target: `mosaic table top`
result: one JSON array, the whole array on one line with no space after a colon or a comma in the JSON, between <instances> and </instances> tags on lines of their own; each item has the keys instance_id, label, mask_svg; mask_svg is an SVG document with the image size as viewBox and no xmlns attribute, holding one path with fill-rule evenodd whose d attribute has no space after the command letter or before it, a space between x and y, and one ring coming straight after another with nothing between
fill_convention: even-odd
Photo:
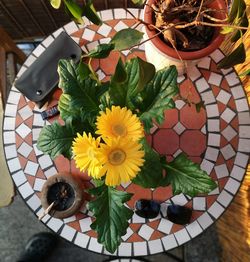
<instances>
[{"instance_id":1,"label":"mosaic table top","mask_svg":"<svg viewBox=\"0 0 250 262\"><path fill-rule=\"evenodd\" d=\"M128 202L128 206L133 209L135 201L140 198L149 199L153 198L161 203L161 212L157 218L146 220L134 214L126 234L122 237L123 241L115 254L121 256L141 256L163 252L184 244L201 233L218 219L226 209L241 185L249 159L250 141L250 119L247 98L239 78L233 68L225 70L218 70L216 65L224 56L220 50L216 50L211 55L200 61L197 67L189 68L188 75L178 77L181 96L186 97L191 91L190 100L196 103L204 100L205 108L198 112L181 100L176 100L176 108L166 112L166 122L160 126L155 125L151 130L148 140L159 153L164 154L170 160L182 152L186 153L192 160L200 164L202 169L206 171L218 184L217 188L206 196L202 195L192 198L183 194L172 196L171 187L159 188L154 190L143 189L136 185L130 183L121 185L119 189L134 193L133 198ZM13 86L10 93L6 107L3 128L3 137L6 160L12 177L19 192L30 209L38 216L43 212L40 201L41 189L47 178L61 171L67 171L83 177L85 187L91 186L91 180L86 174L82 175L72 162L61 156L53 160L38 150L36 145L39 134L43 126L52 123L56 118L44 121L41 116L41 112L45 108L39 109ZM124 28L136 26L135 20L124 9L102 10L100 14L104 22L102 26L98 27L85 20L85 24L82 28L72 22L61 28L45 39L33 52L28 58L17 75L18 78L54 40L62 31L66 31L72 38L86 52L93 49L97 44L109 42L111 37L118 31ZM41 221L62 237L83 248L100 253L110 254L97 241L95 232L91 230L92 215L83 204L81 211L71 217L62 220L46 215ZM191 222L185 226L174 224L166 218L167 206L172 203L182 205L193 208ZM93 66L102 80L106 80L114 71L115 65L120 55L114 51L109 58L98 60L93 60ZM123 60L137 55L145 59L143 45L132 52L124 51L122 54ZM56 91L48 106L56 104L61 91ZM136 17L141 16L141 10L135 9L129 9Z\"/></svg>"}]
</instances>

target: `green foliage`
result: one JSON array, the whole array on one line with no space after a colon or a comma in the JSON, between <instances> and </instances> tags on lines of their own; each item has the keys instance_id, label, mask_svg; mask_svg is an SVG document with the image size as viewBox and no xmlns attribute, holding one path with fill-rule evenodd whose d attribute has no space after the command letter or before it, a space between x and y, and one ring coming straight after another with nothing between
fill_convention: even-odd
<instances>
[{"instance_id":1,"label":"green foliage","mask_svg":"<svg viewBox=\"0 0 250 262\"><path fill-rule=\"evenodd\" d=\"M50 0L50 3L53 8L58 9L59 9L61 4L61 0Z\"/></svg>"},{"instance_id":2,"label":"green foliage","mask_svg":"<svg viewBox=\"0 0 250 262\"><path fill-rule=\"evenodd\" d=\"M129 225L128 220L133 216L133 211L124 206L124 203L130 200L133 195L122 191L115 190L117 189L104 185L90 190L90 193L96 197L96 199L91 201L88 206L93 213L96 219L91 225L91 228L98 233L98 242L104 245L107 251L113 254L121 243L121 237L126 234L127 229Z\"/></svg>"},{"instance_id":3,"label":"green foliage","mask_svg":"<svg viewBox=\"0 0 250 262\"><path fill-rule=\"evenodd\" d=\"M194 163L190 160L183 154L178 155L171 163L162 164L166 171L165 182L172 185L173 194L176 195L181 193L186 194L193 197L200 193L208 193L217 187L217 184L209 177L205 171L201 170L198 164Z\"/></svg>"},{"instance_id":4,"label":"green foliage","mask_svg":"<svg viewBox=\"0 0 250 262\"><path fill-rule=\"evenodd\" d=\"M65 6L69 12L78 23L83 24L82 15L83 11L82 11L81 7L72 0L63 0L65 5Z\"/></svg>"},{"instance_id":5,"label":"green foliage","mask_svg":"<svg viewBox=\"0 0 250 262\"><path fill-rule=\"evenodd\" d=\"M139 44L143 37L143 33L135 29L129 28L125 29L123 29L119 31L115 34L111 40L111 44L112 42L115 46L115 50L120 50L118 51L129 49L134 46L139 45Z\"/></svg>"},{"instance_id":6,"label":"green foliage","mask_svg":"<svg viewBox=\"0 0 250 262\"><path fill-rule=\"evenodd\" d=\"M86 0L86 4L83 8L83 15L84 15L92 22L97 25L101 25L102 23L102 22L99 16L96 11L92 0Z\"/></svg>"},{"instance_id":7,"label":"green foliage","mask_svg":"<svg viewBox=\"0 0 250 262\"><path fill-rule=\"evenodd\" d=\"M110 43L108 44L101 44L96 47L96 48L91 51L86 55L85 56L87 57L100 59L108 57L110 53L114 48L114 44Z\"/></svg>"},{"instance_id":8,"label":"green foliage","mask_svg":"<svg viewBox=\"0 0 250 262\"><path fill-rule=\"evenodd\" d=\"M137 5L142 5L147 1L145 0L132 0L133 3Z\"/></svg>"}]
</instances>

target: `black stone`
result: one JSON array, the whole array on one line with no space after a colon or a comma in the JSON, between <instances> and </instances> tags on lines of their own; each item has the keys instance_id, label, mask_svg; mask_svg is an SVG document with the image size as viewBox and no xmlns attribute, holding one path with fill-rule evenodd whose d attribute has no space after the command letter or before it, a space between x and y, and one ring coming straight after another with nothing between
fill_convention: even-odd
<instances>
[{"instance_id":1,"label":"black stone","mask_svg":"<svg viewBox=\"0 0 250 262\"><path fill-rule=\"evenodd\" d=\"M135 205L135 213L139 216L145 218L151 219L157 217L160 211L160 204L157 202L153 200L140 199L139 201L138 199Z\"/></svg>"},{"instance_id":2,"label":"black stone","mask_svg":"<svg viewBox=\"0 0 250 262\"><path fill-rule=\"evenodd\" d=\"M184 225L189 223L191 218L192 213L192 209L183 206L177 205L169 205L167 209L167 216L170 221L177 224Z\"/></svg>"}]
</instances>

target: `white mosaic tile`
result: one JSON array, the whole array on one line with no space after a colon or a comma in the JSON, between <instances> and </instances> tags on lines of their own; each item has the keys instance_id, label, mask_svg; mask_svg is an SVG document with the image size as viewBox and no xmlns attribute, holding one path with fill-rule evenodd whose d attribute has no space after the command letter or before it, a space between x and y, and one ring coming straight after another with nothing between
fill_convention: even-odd
<instances>
[{"instance_id":1,"label":"white mosaic tile","mask_svg":"<svg viewBox=\"0 0 250 262\"><path fill-rule=\"evenodd\" d=\"M238 152L237 152L235 160L235 164L244 168L247 166L249 158L249 156L245 154Z\"/></svg>"},{"instance_id":2,"label":"white mosaic tile","mask_svg":"<svg viewBox=\"0 0 250 262\"><path fill-rule=\"evenodd\" d=\"M121 183L121 185L123 188L127 188L131 183L132 182L128 182L126 183Z\"/></svg>"},{"instance_id":3,"label":"white mosaic tile","mask_svg":"<svg viewBox=\"0 0 250 262\"><path fill-rule=\"evenodd\" d=\"M43 170L44 169L45 169L50 166L54 164L53 163L51 159L48 155L44 155L40 157L39 156L38 162Z\"/></svg>"},{"instance_id":4,"label":"white mosaic tile","mask_svg":"<svg viewBox=\"0 0 250 262\"><path fill-rule=\"evenodd\" d=\"M158 226L158 230L166 234L169 234L171 231L173 224L172 222L166 219L162 218L160 221L160 222Z\"/></svg>"},{"instance_id":5,"label":"white mosaic tile","mask_svg":"<svg viewBox=\"0 0 250 262\"><path fill-rule=\"evenodd\" d=\"M22 155L26 158L27 158L33 149L30 145L25 142L23 142L20 146L17 151L18 151L18 153Z\"/></svg>"},{"instance_id":6,"label":"white mosaic tile","mask_svg":"<svg viewBox=\"0 0 250 262\"><path fill-rule=\"evenodd\" d=\"M215 189L208 193L210 194L207 195L218 195L220 192L218 185ZM217 184L219 183L216 183L216 180L215 183Z\"/></svg>"},{"instance_id":7,"label":"white mosaic tile","mask_svg":"<svg viewBox=\"0 0 250 262\"><path fill-rule=\"evenodd\" d=\"M159 214L154 218L149 219L149 222L155 221L161 219L163 217Z\"/></svg>"},{"instance_id":8,"label":"white mosaic tile","mask_svg":"<svg viewBox=\"0 0 250 262\"><path fill-rule=\"evenodd\" d=\"M172 249L178 246L177 242L173 234L166 236L162 238L161 238L165 251Z\"/></svg>"},{"instance_id":9,"label":"white mosaic tile","mask_svg":"<svg viewBox=\"0 0 250 262\"><path fill-rule=\"evenodd\" d=\"M200 78L200 79L196 81L196 86L199 92L200 93L201 93L210 88L210 87L206 80L204 79L206 78Z\"/></svg>"},{"instance_id":10,"label":"white mosaic tile","mask_svg":"<svg viewBox=\"0 0 250 262\"><path fill-rule=\"evenodd\" d=\"M206 212L202 214L197 220L201 227L204 229L208 228L213 222L212 218L209 216L207 212Z\"/></svg>"},{"instance_id":11,"label":"white mosaic tile","mask_svg":"<svg viewBox=\"0 0 250 262\"><path fill-rule=\"evenodd\" d=\"M88 235L80 233L81 232L78 232L75 239L74 244L75 244L83 248L86 248L90 239L90 237Z\"/></svg>"},{"instance_id":12,"label":"white mosaic tile","mask_svg":"<svg viewBox=\"0 0 250 262\"><path fill-rule=\"evenodd\" d=\"M87 49L87 47L83 46L81 46L81 48L83 52L84 54L85 52L85 54L89 52Z\"/></svg>"},{"instance_id":13,"label":"white mosaic tile","mask_svg":"<svg viewBox=\"0 0 250 262\"><path fill-rule=\"evenodd\" d=\"M17 105L20 99L21 94L17 92L14 92L11 90L8 97L8 103Z\"/></svg>"},{"instance_id":14,"label":"white mosaic tile","mask_svg":"<svg viewBox=\"0 0 250 262\"><path fill-rule=\"evenodd\" d=\"M112 29L113 28L108 25L104 23L99 27L99 28L97 32L98 33L104 36L105 37L107 37L111 31Z\"/></svg>"},{"instance_id":15,"label":"white mosaic tile","mask_svg":"<svg viewBox=\"0 0 250 262\"><path fill-rule=\"evenodd\" d=\"M42 126L42 128L45 124L45 122L42 118L41 114L34 114L33 122L33 126Z\"/></svg>"},{"instance_id":16,"label":"white mosaic tile","mask_svg":"<svg viewBox=\"0 0 250 262\"><path fill-rule=\"evenodd\" d=\"M71 36L71 38L75 43L79 45L80 39L81 38Z\"/></svg>"},{"instance_id":17,"label":"white mosaic tile","mask_svg":"<svg viewBox=\"0 0 250 262\"><path fill-rule=\"evenodd\" d=\"M204 231L202 229L200 226L197 221L195 221L191 223L187 226L186 227L187 230L189 234L193 239L195 237Z\"/></svg>"},{"instance_id":18,"label":"white mosaic tile","mask_svg":"<svg viewBox=\"0 0 250 262\"><path fill-rule=\"evenodd\" d=\"M40 128L33 128L32 131L33 141L37 141L40 133L42 129Z\"/></svg>"},{"instance_id":19,"label":"white mosaic tile","mask_svg":"<svg viewBox=\"0 0 250 262\"><path fill-rule=\"evenodd\" d=\"M224 188L226 190L232 193L232 194L236 194L236 193L238 190L240 186L240 182L239 182L232 178L229 178L229 179L226 184Z\"/></svg>"},{"instance_id":20,"label":"white mosaic tile","mask_svg":"<svg viewBox=\"0 0 250 262\"><path fill-rule=\"evenodd\" d=\"M34 193L34 192L29 183L27 182L22 185L18 187L18 190L21 195L24 199L28 197Z\"/></svg>"},{"instance_id":21,"label":"white mosaic tile","mask_svg":"<svg viewBox=\"0 0 250 262\"><path fill-rule=\"evenodd\" d=\"M211 90L206 92L205 92L201 94L202 102L203 100L205 105L215 103L216 101L212 91Z\"/></svg>"},{"instance_id":22,"label":"white mosaic tile","mask_svg":"<svg viewBox=\"0 0 250 262\"><path fill-rule=\"evenodd\" d=\"M175 196L171 198L172 202L177 205L185 205L188 201L182 192L181 194L175 195Z\"/></svg>"},{"instance_id":23,"label":"white mosaic tile","mask_svg":"<svg viewBox=\"0 0 250 262\"><path fill-rule=\"evenodd\" d=\"M122 8L117 8L115 9L114 10L114 18L116 19L120 19L118 20L122 19L126 19L127 17L126 10Z\"/></svg>"},{"instance_id":24,"label":"white mosaic tile","mask_svg":"<svg viewBox=\"0 0 250 262\"><path fill-rule=\"evenodd\" d=\"M24 65L23 65L18 72L17 77L18 79L27 69L28 68Z\"/></svg>"},{"instance_id":25,"label":"white mosaic tile","mask_svg":"<svg viewBox=\"0 0 250 262\"><path fill-rule=\"evenodd\" d=\"M84 22L84 26L83 24L82 26L78 24L77 26L81 29L86 27L87 26L92 24L89 19L85 16L82 17L82 18Z\"/></svg>"},{"instance_id":26,"label":"white mosaic tile","mask_svg":"<svg viewBox=\"0 0 250 262\"><path fill-rule=\"evenodd\" d=\"M176 100L175 103L176 108L179 110L180 110L187 104L182 100Z\"/></svg>"},{"instance_id":27,"label":"white mosaic tile","mask_svg":"<svg viewBox=\"0 0 250 262\"><path fill-rule=\"evenodd\" d=\"M148 251L147 253L147 243L145 242L134 242L133 245L134 255L136 256L140 256L147 255Z\"/></svg>"},{"instance_id":28,"label":"white mosaic tile","mask_svg":"<svg viewBox=\"0 0 250 262\"><path fill-rule=\"evenodd\" d=\"M61 33L62 32L64 32L63 28L60 28L54 32L53 35L56 39Z\"/></svg>"},{"instance_id":29,"label":"white mosaic tile","mask_svg":"<svg viewBox=\"0 0 250 262\"><path fill-rule=\"evenodd\" d=\"M17 110L17 105L11 104L6 104L5 111L5 116L14 117L16 116Z\"/></svg>"},{"instance_id":30,"label":"white mosaic tile","mask_svg":"<svg viewBox=\"0 0 250 262\"><path fill-rule=\"evenodd\" d=\"M178 149L173 155L174 159L175 158L183 152L181 149Z\"/></svg>"},{"instance_id":31,"label":"white mosaic tile","mask_svg":"<svg viewBox=\"0 0 250 262\"><path fill-rule=\"evenodd\" d=\"M231 141L237 134L237 132L229 125L221 132L224 137L225 137L227 141Z\"/></svg>"},{"instance_id":32,"label":"white mosaic tile","mask_svg":"<svg viewBox=\"0 0 250 262\"><path fill-rule=\"evenodd\" d=\"M24 173L32 176L36 176L37 171L39 166L38 164L31 161L28 161L24 170Z\"/></svg>"},{"instance_id":33,"label":"white mosaic tile","mask_svg":"<svg viewBox=\"0 0 250 262\"><path fill-rule=\"evenodd\" d=\"M79 222L81 229L82 232L86 232L91 230L90 224L91 226L92 222L92 221L90 217L86 217L88 218L84 218L79 221Z\"/></svg>"},{"instance_id":34,"label":"white mosaic tile","mask_svg":"<svg viewBox=\"0 0 250 262\"><path fill-rule=\"evenodd\" d=\"M221 90L216 98L217 100L218 101L226 105L227 105L227 104L229 101L231 97L231 96L232 95L227 92L223 90Z\"/></svg>"},{"instance_id":35,"label":"white mosaic tile","mask_svg":"<svg viewBox=\"0 0 250 262\"><path fill-rule=\"evenodd\" d=\"M199 69L200 68L209 69L210 68L211 58L210 57L206 57L202 59L201 59L199 63L198 64Z\"/></svg>"},{"instance_id":36,"label":"white mosaic tile","mask_svg":"<svg viewBox=\"0 0 250 262\"><path fill-rule=\"evenodd\" d=\"M211 54L210 55L210 56L214 61L216 63L220 62L224 57L223 53L218 49L217 49Z\"/></svg>"},{"instance_id":37,"label":"white mosaic tile","mask_svg":"<svg viewBox=\"0 0 250 262\"><path fill-rule=\"evenodd\" d=\"M6 159L10 159L16 157L17 157L16 145L12 145L8 146L5 146L5 153Z\"/></svg>"},{"instance_id":38,"label":"white mosaic tile","mask_svg":"<svg viewBox=\"0 0 250 262\"><path fill-rule=\"evenodd\" d=\"M54 39L51 35L47 37L42 43L43 46L48 47L54 40Z\"/></svg>"},{"instance_id":39,"label":"white mosaic tile","mask_svg":"<svg viewBox=\"0 0 250 262\"><path fill-rule=\"evenodd\" d=\"M114 28L117 32L127 28L129 27L124 23L125 22L119 21Z\"/></svg>"},{"instance_id":40,"label":"white mosaic tile","mask_svg":"<svg viewBox=\"0 0 250 262\"><path fill-rule=\"evenodd\" d=\"M52 217L47 224L47 226L51 228L52 230L56 232L60 229L63 224L62 220Z\"/></svg>"},{"instance_id":41,"label":"white mosaic tile","mask_svg":"<svg viewBox=\"0 0 250 262\"><path fill-rule=\"evenodd\" d=\"M89 49L90 51L96 48L99 44L99 42L97 41L93 41L87 44L88 51Z\"/></svg>"},{"instance_id":42,"label":"white mosaic tile","mask_svg":"<svg viewBox=\"0 0 250 262\"><path fill-rule=\"evenodd\" d=\"M92 41L95 35L95 32L87 28L86 27L83 33L82 38L83 38L89 41Z\"/></svg>"},{"instance_id":43,"label":"white mosaic tile","mask_svg":"<svg viewBox=\"0 0 250 262\"><path fill-rule=\"evenodd\" d=\"M201 75L200 69L199 71L196 66L188 66L187 69L187 73L188 77L192 80L190 81L196 81Z\"/></svg>"},{"instance_id":44,"label":"white mosaic tile","mask_svg":"<svg viewBox=\"0 0 250 262\"><path fill-rule=\"evenodd\" d=\"M240 83L240 82L239 78L235 72L233 72L225 76L226 79L229 85L229 86L233 86Z\"/></svg>"},{"instance_id":45,"label":"white mosaic tile","mask_svg":"<svg viewBox=\"0 0 250 262\"><path fill-rule=\"evenodd\" d=\"M235 100L237 110L240 112L247 111L249 110L248 102L247 102L246 98L241 99Z\"/></svg>"},{"instance_id":46,"label":"white mosaic tile","mask_svg":"<svg viewBox=\"0 0 250 262\"><path fill-rule=\"evenodd\" d=\"M218 202L214 202L208 210L208 211L213 217L217 219L224 211L225 210Z\"/></svg>"},{"instance_id":47,"label":"white mosaic tile","mask_svg":"<svg viewBox=\"0 0 250 262\"><path fill-rule=\"evenodd\" d=\"M242 168L235 165L234 165L232 170L230 174L230 176L238 180L239 181L241 181L243 178L245 174L246 170Z\"/></svg>"},{"instance_id":48,"label":"white mosaic tile","mask_svg":"<svg viewBox=\"0 0 250 262\"><path fill-rule=\"evenodd\" d=\"M148 241L149 251L150 254L155 254L160 253L164 251L163 248L162 243L160 239L158 239L154 240Z\"/></svg>"},{"instance_id":49,"label":"white mosaic tile","mask_svg":"<svg viewBox=\"0 0 250 262\"><path fill-rule=\"evenodd\" d=\"M128 227L125 235L123 237L122 235L122 240L124 241L128 241L126 240L129 239L134 232L133 231L130 227Z\"/></svg>"},{"instance_id":50,"label":"white mosaic tile","mask_svg":"<svg viewBox=\"0 0 250 262\"><path fill-rule=\"evenodd\" d=\"M207 122L207 126L208 132L219 132L220 130L220 123L219 119L208 119Z\"/></svg>"},{"instance_id":51,"label":"white mosaic tile","mask_svg":"<svg viewBox=\"0 0 250 262\"><path fill-rule=\"evenodd\" d=\"M248 112L242 112L238 113L239 124L242 125L246 124L250 124L250 113Z\"/></svg>"},{"instance_id":52,"label":"white mosaic tile","mask_svg":"<svg viewBox=\"0 0 250 262\"><path fill-rule=\"evenodd\" d=\"M201 130L202 133L206 135L207 133L206 125L204 125Z\"/></svg>"},{"instance_id":53,"label":"white mosaic tile","mask_svg":"<svg viewBox=\"0 0 250 262\"><path fill-rule=\"evenodd\" d=\"M179 121L173 128L178 135L180 135L186 130L185 126L183 126Z\"/></svg>"},{"instance_id":54,"label":"white mosaic tile","mask_svg":"<svg viewBox=\"0 0 250 262\"><path fill-rule=\"evenodd\" d=\"M69 33L69 35L79 30L77 26L74 21L73 21L69 23L64 26L64 28L68 35Z\"/></svg>"},{"instance_id":55,"label":"white mosaic tile","mask_svg":"<svg viewBox=\"0 0 250 262\"><path fill-rule=\"evenodd\" d=\"M34 50L34 51L31 53L37 57L39 57L45 50L45 49L42 45L38 45Z\"/></svg>"},{"instance_id":56,"label":"white mosaic tile","mask_svg":"<svg viewBox=\"0 0 250 262\"><path fill-rule=\"evenodd\" d=\"M8 161L7 162L9 169L10 173L12 173L21 169L21 166L18 158L13 158L15 159L12 159Z\"/></svg>"},{"instance_id":57,"label":"white mosaic tile","mask_svg":"<svg viewBox=\"0 0 250 262\"><path fill-rule=\"evenodd\" d=\"M219 116L219 112L218 105L216 104L212 104L210 105L206 105L206 110L207 116L208 118L217 117Z\"/></svg>"},{"instance_id":58,"label":"white mosaic tile","mask_svg":"<svg viewBox=\"0 0 250 262\"><path fill-rule=\"evenodd\" d=\"M212 146L219 147L220 145L220 136L221 138L220 134L210 133L208 135L208 140L207 144L210 146Z\"/></svg>"},{"instance_id":59,"label":"white mosaic tile","mask_svg":"<svg viewBox=\"0 0 250 262\"><path fill-rule=\"evenodd\" d=\"M129 10L133 15L133 16L129 13L127 11L127 19L131 19L135 17L138 18L139 14L139 10L136 8L129 8Z\"/></svg>"},{"instance_id":60,"label":"white mosaic tile","mask_svg":"<svg viewBox=\"0 0 250 262\"><path fill-rule=\"evenodd\" d=\"M149 240L151 236L154 231L154 229L145 224L144 225L143 224L138 232L138 234L142 237L147 240Z\"/></svg>"},{"instance_id":61,"label":"white mosaic tile","mask_svg":"<svg viewBox=\"0 0 250 262\"><path fill-rule=\"evenodd\" d=\"M236 115L234 111L233 112L230 108L226 108L224 112L221 114L221 118L228 123L230 123L235 116Z\"/></svg>"},{"instance_id":62,"label":"white mosaic tile","mask_svg":"<svg viewBox=\"0 0 250 262\"><path fill-rule=\"evenodd\" d=\"M106 44L110 42L111 40L111 38L103 38L99 40L101 44Z\"/></svg>"},{"instance_id":63,"label":"white mosaic tile","mask_svg":"<svg viewBox=\"0 0 250 262\"><path fill-rule=\"evenodd\" d=\"M209 160L216 161L218 157L219 151L220 150L211 147L207 147L206 153L205 154L205 158Z\"/></svg>"},{"instance_id":64,"label":"white mosaic tile","mask_svg":"<svg viewBox=\"0 0 250 262\"><path fill-rule=\"evenodd\" d=\"M132 223L145 223L145 219L141 217L134 213L132 219Z\"/></svg>"},{"instance_id":65,"label":"white mosaic tile","mask_svg":"<svg viewBox=\"0 0 250 262\"><path fill-rule=\"evenodd\" d=\"M221 72L224 74L222 75L226 75L232 71L233 71L233 68L231 67L227 69L221 69Z\"/></svg>"},{"instance_id":66,"label":"white mosaic tile","mask_svg":"<svg viewBox=\"0 0 250 262\"><path fill-rule=\"evenodd\" d=\"M74 215L69 217L68 217L64 219L63 220L64 223L68 223L72 222L76 220L76 216Z\"/></svg>"},{"instance_id":67,"label":"white mosaic tile","mask_svg":"<svg viewBox=\"0 0 250 262\"><path fill-rule=\"evenodd\" d=\"M206 198L204 197L194 197L193 200L193 208L194 210L198 210L201 211L206 210Z\"/></svg>"},{"instance_id":68,"label":"white mosaic tile","mask_svg":"<svg viewBox=\"0 0 250 262\"><path fill-rule=\"evenodd\" d=\"M70 241L72 241L73 238L76 232L77 231L73 228L67 225L66 224L63 228L61 234L60 232L60 236L61 236L66 239Z\"/></svg>"},{"instance_id":69,"label":"white mosaic tile","mask_svg":"<svg viewBox=\"0 0 250 262\"><path fill-rule=\"evenodd\" d=\"M30 55L25 61L24 65L28 67L31 66L36 59L36 57L32 55Z\"/></svg>"},{"instance_id":70,"label":"white mosaic tile","mask_svg":"<svg viewBox=\"0 0 250 262\"><path fill-rule=\"evenodd\" d=\"M250 153L250 140L248 139L239 139L239 143L238 148L239 151L244 152Z\"/></svg>"},{"instance_id":71,"label":"white mosaic tile","mask_svg":"<svg viewBox=\"0 0 250 262\"><path fill-rule=\"evenodd\" d=\"M55 167L53 167L49 169L45 171L44 170L44 175L48 178L58 173L57 172L57 171Z\"/></svg>"},{"instance_id":72,"label":"white mosaic tile","mask_svg":"<svg viewBox=\"0 0 250 262\"><path fill-rule=\"evenodd\" d=\"M99 80L103 80L106 76L102 70L100 69L96 72L99 78Z\"/></svg>"},{"instance_id":73,"label":"white mosaic tile","mask_svg":"<svg viewBox=\"0 0 250 262\"><path fill-rule=\"evenodd\" d=\"M201 162L200 168L205 171L209 174L212 172L214 165L215 164L205 159L203 159L202 164Z\"/></svg>"},{"instance_id":74,"label":"white mosaic tile","mask_svg":"<svg viewBox=\"0 0 250 262\"><path fill-rule=\"evenodd\" d=\"M7 132L3 132L3 140L5 145L7 144L11 144L15 143L16 139L15 138L15 132L13 131L5 131Z\"/></svg>"},{"instance_id":75,"label":"white mosaic tile","mask_svg":"<svg viewBox=\"0 0 250 262\"><path fill-rule=\"evenodd\" d=\"M236 154L233 148L233 147L229 144L225 146L220 150L222 154L226 161L227 160L231 158Z\"/></svg>"},{"instance_id":76,"label":"white mosaic tile","mask_svg":"<svg viewBox=\"0 0 250 262\"><path fill-rule=\"evenodd\" d=\"M22 123L21 125L17 127L16 131L20 136L20 137L24 138L29 134L31 133L31 130L26 124Z\"/></svg>"},{"instance_id":77,"label":"white mosaic tile","mask_svg":"<svg viewBox=\"0 0 250 262\"><path fill-rule=\"evenodd\" d=\"M34 211L38 209L41 205L41 201L35 193L31 198L27 201L26 202L33 211L34 209Z\"/></svg>"},{"instance_id":78,"label":"white mosaic tile","mask_svg":"<svg viewBox=\"0 0 250 262\"><path fill-rule=\"evenodd\" d=\"M188 234L186 229L185 228L178 231L175 233L174 234L179 245L181 245L186 242L190 240L190 236Z\"/></svg>"},{"instance_id":79,"label":"white mosaic tile","mask_svg":"<svg viewBox=\"0 0 250 262\"><path fill-rule=\"evenodd\" d=\"M21 185L22 184L27 181L27 180L23 172L24 171L18 171L18 172L12 175L12 179L14 180L15 184L17 187Z\"/></svg>"},{"instance_id":80,"label":"white mosaic tile","mask_svg":"<svg viewBox=\"0 0 250 262\"><path fill-rule=\"evenodd\" d=\"M41 192L42 190L42 188L43 186L46 181L46 180L38 178L36 178L34 184L33 188L36 192L37 191Z\"/></svg>"},{"instance_id":81,"label":"white mosaic tile","mask_svg":"<svg viewBox=\"0 0 250 262\"><path fill-rule=\"evenodd\" d=\"M24 120L25 120L32 116L33 114L32 110L31 109L27 104L25 107L21 108L18 112L22 118Z\"/></svg>"},{"instance_id":82,"label":"white mosaic tile","mask_svg":"<svg viewBox=\"0 0 250 262\"><path fill-rule=\"evenodd\" d=\"M101 11L101 16L103 21L112 20L114 19L113 14L111 9L107 9L109 10L105 10Z\"/></svg>"},{"instance_id":83,"label":"white mosaic tile","mask_svg":"<svg viewBox=\"0 0 250 262\"><path fill-rule=\"evenodd\" d=\"M33 148L36 156L39 156L43 154L44 153L37 148L37 144L33 144Z\"/></svg>"},{"instance_id":84,"label":"white mosaic tile","mask_svg":"<svg viewBox=\"0 0 250 262\"><path fill-rule=\"evenodd\" d=\"M208 80L208 83L216 86L220 86L222 79L223 78L222 75L212 72L211 71L210 76Z\"/></svg>"},{"instance_id":85,"label":"white mosaic tile","mask_svg":"<svg viewBox=\"0 0 250 262\"><path fill-rule=\"evenodd\" d=\"M225 207L227 207L231 202L233 198L233 196L226 191L224 189L220 194L217 199L217 201Z\"/></svg>"},{"instance_id":86,"label":"white mosaic tile","mask_svg":"<svg viewBox=\"0 0 250 262\"><path fill-rule=\"evenodd\" d=\"M15 118L13 117L5 117L4 120L3 130L15 130Z\"/></svg>"},{"instance_id":87,"label":"white mosaic tile","mask_svg":"<svg viewBox=\"0 0 250 262\"><path fill-rule=\"evenodd\" d=\"M242 138L250 138L250 126L239 126L239 137Z\"/></svg>"},{"instance_id":88,"label":"white mosaic tile","mask_svg":"<svg viewBox=\"0 0 250 262\"><path fill-rule=\"evenodd\" d=\"M98 243L96 238L91 237L90 240L88 248L90 250L100 253L102 252L103 247L102 245Z\"/></svg>"},{"instance_id":89,"label":"white mosaic tile","mask_svg":"<svg viewBox=\"0 0 250 262\"><path fill-rule=\"evenodd\" d=\"M245 97L245 93L241 85L231 88L231 91L233 95L234 99L237 99Z\"/></svg>"},{"instance_id":90,"label":"white mosaic tile","mask_svg":"<svg viewBox=\"0 0 250 262\"><path fill-rule=\"evenodd\" d=\"M182 82L186 79L184 75L180 75L182 76L178 76L177 79L177 83L181 83Z\"/></svg>"},{"instance_id":91,"label":"white mosaic tile","mask_svg":"<svg viewBox=\"0 0 250 262\"><path fill-rule=\"evenodd\" d=\"M229 176L229 172L227 168L226 164L223 164L215 166L215 169L216 175L218 179Z\"/></svg>"},{"instance_id":92,"label":"white mosaic tile","mask_svg":"<svg viewBox=\"0 0 250 262\"><path fill-rule=\"evenodd\" d=\"M132 243L126 243L122 242L118 248L118 255L121 256L126 256L124 257L129 256L127 257L132 256Z\"/></svg>"},{"instance_id":93,"label":"white mosaic tile","mask_svg":"<svg viewBox=\"0 0 250 262\"><path fill-rule=\"evenodd\" d=\"M47 214L48 215L46 215L40 220L44 223L48 223L47 222L51 217L51 216ZM39 217L44 214L44 211L46 211L42 208L37 211L36 216Z\"/></svg>"},{"instance_id":94,"label":"white mosaic tile","mask_svg":"<svg viewBox=\"0 0 250 262\"><path fill-rule=\"evenodd\" d=\"M158 126L157 125L153 123L153 126L150 130L150 134L156 133L155 132L157 129L158 131Z\"/></svg>"}]
</instances>

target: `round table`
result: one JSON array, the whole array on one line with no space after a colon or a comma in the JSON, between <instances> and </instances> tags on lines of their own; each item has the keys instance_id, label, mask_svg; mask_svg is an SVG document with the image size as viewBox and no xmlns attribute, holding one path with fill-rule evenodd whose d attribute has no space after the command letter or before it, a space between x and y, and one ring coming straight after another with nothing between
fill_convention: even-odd
<instances>
[{"instance_id":1,"label":"round table","mask_svg":"<svg viewBox=\"0 0 250 262\"><path fill-rule=\"evenodd\" d=\"M188 69L188 75L178 77L181 96L185 97L191 91L190 100L195 103L204 100L205 108L198 114L194 106L190 106L181 100L175 100L176 108L166 111L166 122L160 126L154 125L148 138L149 143L160 153L165 154L169 161L182 152L186 153L192 160L200 164L202 169L206 171L217 183L218 187L207 195L202 195L192 198L183 194L173 196L171 187L159 188L154 190L143 189L136 185L129 183L121 185L119 189L134 193L134 197L126 204L133 209L136 199L144 198L149 199L153 198L161 203L161 212L157 218L146 220L134 214L126 234L122 237L123 241L114 255L123 256L143 256L167 251L183 244L200 234L220 217L233 199L239 188L243 179L249 159L250 139L250 125L249 108L245 92L239 79L233 68L222 70L217 69L217 64L224 56L220 50L216 50L209 56L200 61L198 65ZM37 140L42 127L53 122L55 118L45 121L41 118L41 113L45 108L40 109L32 102L23 96L13 85L6 106L3 128L3 138L6 161L11 175L19 192L30 209L38 216L43 212L40 200L42 186L48 177L62 171L67 171L75 174L82 175L75 166L74 161L69 161L61 156L52 161L50 157L39 151L36 146ZM86 52L95 48L97 44L109 42L111 37L118 31L125 28L135 26L136 22L131 15L122 9L100 11L101 18L104 22L100 27L92 24L86 18L84 26L80 27L72 21L46 38L30 55L18 73L17 78L32 64L64 29L72 38ZM56 219L47 214L41 221L62 237L83 248L100 253L109 254L97 241L96 234L90 227L93 217L84 204L80 212L66 219ZM182 205L193 209L191 222L185 226L174 224L166 218L167 206L172 203ZM101 80L106 81L114 71L115 65L119 57L119 52L113 52L108 58L100 60L93 60L92 64ZM132 51L122 51L122 58L131 58L136 55L144 58L143 45ZM49 107L57 103L59 94L57 90L49 103ZM140 17L142 13L140 9L129 9L136 17ZM85 187L91 186L91 179L85 176Z\"/></svg>"}]
</instances>

